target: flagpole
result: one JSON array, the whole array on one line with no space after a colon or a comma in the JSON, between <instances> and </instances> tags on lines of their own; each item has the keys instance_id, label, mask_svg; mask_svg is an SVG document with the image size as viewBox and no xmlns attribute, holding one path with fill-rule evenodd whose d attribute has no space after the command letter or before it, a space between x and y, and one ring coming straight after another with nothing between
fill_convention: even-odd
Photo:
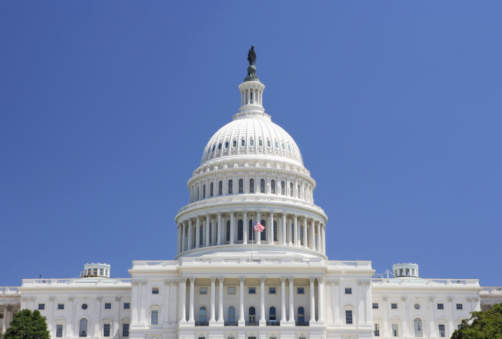
<instances>
[{"instance_id":1,"label":"flagpole","mask_svg":"<svg viewBox=\"0 0 502 339\"><path fill-rule=\"evenodd\" d=\"M251 229L252 233L252 253L251 257L253 257L254 251L254 231L255 233L254 228L254 224L252 221L252 231Z\"/></svg>"}]
</instances>

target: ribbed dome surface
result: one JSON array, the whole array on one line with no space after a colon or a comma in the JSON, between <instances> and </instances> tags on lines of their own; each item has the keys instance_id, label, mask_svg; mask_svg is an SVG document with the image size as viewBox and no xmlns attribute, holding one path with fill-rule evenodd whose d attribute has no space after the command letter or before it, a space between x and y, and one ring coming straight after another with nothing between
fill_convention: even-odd
<instances>
[{"instance_id":1,"label":"ribbed dome surface","mask_svg":"<svg viewBox=\"0 0 502 339\"><path fill-rule=\"evenodd\" d=\"M269 114L253 112L255 113L238 113L233 117L233 121L220 128L211 138L205 148L202 158L201 165L213 159L237 155L269 155L273 157L280 157L303 166L303 162L300 150L294 140L283 128L272 122Z\"/></svg>"}]
</instances>

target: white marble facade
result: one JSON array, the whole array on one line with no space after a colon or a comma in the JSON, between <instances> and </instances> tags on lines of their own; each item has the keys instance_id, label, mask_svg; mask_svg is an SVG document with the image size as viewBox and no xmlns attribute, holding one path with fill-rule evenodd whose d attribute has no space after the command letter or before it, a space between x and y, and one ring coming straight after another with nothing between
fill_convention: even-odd
<instances>
[{"instance_id":1,"label":"white marble facade","mask_svg":"<svg viewBox=\"0 0 502 339\"><path fill-rule=\"evenodd\" d=\"M484 299L488 305L502 300L502 292L496 287L482 289L477 280L423 279L418 276L418 266L413 264L395 265L393 277L375 277L370 261L337 261L326 258L326 237L327 217L322 209L314 204L315 182L304 165L300 150L291 136L272 121L262 106L264 85L256 79L240 84L241 108L229 123L216 132L205 147L201 163L188 182L190 193L189 204L181 208L176 218L178 254L174 260L158 261L134 261L128 279L110 279L110 267L103 264L88 264L80 279L24 279L21 287L0 288L0 304L2 332L6 329L13 314L21 308L39 309L47 319L52 338L141 338L160 339L175 338L262 339L339 338L434 338L449 337L461 320L469 316L469 312L480 309ZM266 230L261 233L253 230L254 222L262 223Z\"/></svg>"}]
</instances>

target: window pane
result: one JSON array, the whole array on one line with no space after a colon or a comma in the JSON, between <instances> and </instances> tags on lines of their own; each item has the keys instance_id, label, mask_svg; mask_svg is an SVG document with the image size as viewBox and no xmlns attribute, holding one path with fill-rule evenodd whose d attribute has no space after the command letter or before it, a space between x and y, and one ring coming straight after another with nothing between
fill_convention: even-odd
<instances>
[{"instance_id":1,"label":"window pane","mask_svg":"<svg viewBox=\"0 0 502 339\"><path fill-rule=\"evenodd\" d=\"M158 324L158 310L152 310L151 315L151 324L154 325Z\"/></svg>"}]
</instances>

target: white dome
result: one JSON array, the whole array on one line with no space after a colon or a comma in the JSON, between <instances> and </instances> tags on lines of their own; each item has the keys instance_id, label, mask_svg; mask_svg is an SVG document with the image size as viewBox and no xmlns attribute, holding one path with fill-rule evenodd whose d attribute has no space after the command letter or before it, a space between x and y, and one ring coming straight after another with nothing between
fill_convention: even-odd
<instances>
[{"instance_id":1,"label":"white dome","mask_svg":"<svg viewBox=\"0 0 502 339\"><path fill-rule=\"evenodd\" d=\"M234 157L254 155L258 155L263 158L269 156L276 159L278 158L303 166L303 162L300 150L294 140L283 128L272 122L270 117L267 113L253 112L246 112L234 115L233 121L220 128L211 138L205 148L202 158L201 165L212 160L230 156Z\"/></svg>"}]
</instances>

